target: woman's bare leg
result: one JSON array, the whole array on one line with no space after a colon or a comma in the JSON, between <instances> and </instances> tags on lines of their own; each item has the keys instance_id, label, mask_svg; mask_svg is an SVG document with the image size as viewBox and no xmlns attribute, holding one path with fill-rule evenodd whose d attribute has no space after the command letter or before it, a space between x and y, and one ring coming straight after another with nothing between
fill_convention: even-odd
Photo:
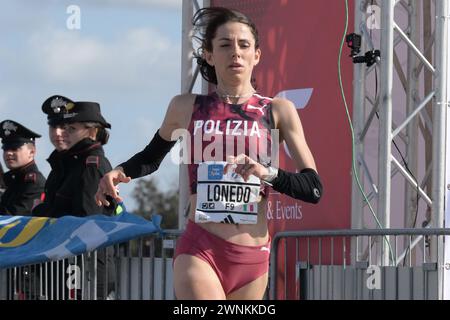
<instances>
[{"instance_id":1,"label":"woman's bare leg","mask_svg":"<svg viewBox=\"0 0 450 320\"><path fill-rule=\"evenodd\" d=\"M261 300L264 296L267 287L268 279L268 273L265 274L256 279L242 287L234 291L227 296L227 300Z\"/></svg>"},{"instance_id":2,"label":"woman's bare leg","mask_svg":"<svg viewBox=\"0 0 450 320\"><path fill-rule=\"evenodd\" d=\"M222 300L226 299L224 291L217 275L209 264L203 260L194 256L185 254L180 254L176 259L174 263L174 280L175 296L180 300Z\"/></svg>"}]
</instances>

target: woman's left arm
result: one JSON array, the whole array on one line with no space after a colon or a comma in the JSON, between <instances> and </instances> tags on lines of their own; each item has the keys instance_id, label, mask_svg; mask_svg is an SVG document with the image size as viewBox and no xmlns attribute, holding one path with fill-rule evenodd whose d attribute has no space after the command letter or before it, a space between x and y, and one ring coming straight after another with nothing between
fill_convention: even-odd
<instances>
[{"instance_id":1,"label":"woman's left arm","mask_svg":"<svg viewBox=\"0 0 450 320\"><path fill-rule=\"evenodd\" d=\"M272 181L273 189L297 199L312 203L318 203L322 195L323 187L315 163L314 158L307 144L300 118L294 105L291 101L285 99L275 98L272 103L275 125L280 131L280 144L284 140L288 147L290 154L296 165L298 173L293 173L278 169L278 176Z\"/></svg>"},{"instance_id":2,"label":"woman's left arm","mask_svg":"<svg viewBox=\"0 0 450 320\"><path fill-rule=\"evenodd\" d=\"M283 140L285 141L287 145L292 158L296 165L298 171L308 168L314 169L317 173L317 170L313 156L308 146L306 141L302 124L296 108L292 102L286 99L275 98L272 103L272 107L275 126L280 131L280 146Z\"/></svg>"}]
</instances>

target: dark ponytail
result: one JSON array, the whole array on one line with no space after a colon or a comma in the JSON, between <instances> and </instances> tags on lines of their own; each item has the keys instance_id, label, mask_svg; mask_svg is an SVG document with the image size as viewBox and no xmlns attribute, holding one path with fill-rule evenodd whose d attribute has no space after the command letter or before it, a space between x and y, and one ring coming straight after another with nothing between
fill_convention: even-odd
<instances>
[{"instance_id":1,"label":"dark ponytail","mask_svg":"<svg viewBox=\"0 0 450 320\"><path fill-rule=\"evenodd\" d=\"M107 143L109 139L109 133L102 123L96 122L85 122L84 125L87 128L96 128L97 130L95 141L99 142L103 145L107 144Z\"/></svg>"},{"instance_id":2,"label":"dark ponytail","mask_svg":"<svg viewBox=\"0 0 450 320\"><path fill-rule=\"evenodd\" d=\"M96 139L99 142L103 145L106 145L109 139L109 132L103 127L99 127L97 132Z\"/></svg>"}]
</instances>

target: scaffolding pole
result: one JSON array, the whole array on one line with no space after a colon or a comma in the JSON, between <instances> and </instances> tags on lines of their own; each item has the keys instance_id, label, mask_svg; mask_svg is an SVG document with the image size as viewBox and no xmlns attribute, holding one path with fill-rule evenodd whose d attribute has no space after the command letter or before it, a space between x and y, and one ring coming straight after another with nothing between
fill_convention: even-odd
<instances>
[{"instance_id":1,"label":"scaffolding pole","mask_svg":"<svg viewBox=\"0 0 450 320\"><path fill-rule=\"evenodd\" d=\"M354 75L353 88L353 123L355 139L354 144L355 167L354 172L352 170L352 177L355 171L358 177L362 177L362 164L360 158L360 156L364 154L364 145L361 140L361 134L364 127L364 120L365 116L364 112L365 94L365 75L366 69L363 64L354 64L353 71ZM356 180L353 176L352 183L352 214L351 225L353 229L362 229L363 225L363 198ZM355 21L356 33L363 34L366 22L365 8L366 10L365 0L355 0ZM361 252L357 252L356 248L361 249L361 245L356 243L357 239L352 239L352 261L357 261L360 257ZM362 41L361 50L365 53L367 46L366 41ZM364 184L363 178L360 183Z\"/></svg>"},{"instance_id":2,"label":"scaffolding pole","mask_svg":"<svg viewBox=\"0 0 450 320\"><path fill-rule=\"evenodd\" d=\"M432 213L433 220L435 228L444 228L444 212L445 178L445 156L446 114L448 106L447 93L447 72L448 38L447 34L448 12L448 1L442 1L436 1L436 27L435 32L436 36L435 43L435 55L436 67L435 78L436 92L433 104L433 162L432 185L432 200L433 198ZM442 299L443 295L443 280L442 282L444 255L444 246L443 239L439 239L437 246L437 259L439 271L438 274L438 288L439 298Z\"/></svg>"},{"instance_id":3,"label":"scaffolding pole","mask_svg":"<svg viewBox=\"0 0 450 320\"><path fill-rule=\"evenodd\" d=\"M193 63L193 58L194 46L192 38L193 27L192 22L193 16L198 9L210 6L210 0L202 0L202 7L197 0L182 0L182 41L181 64L181 93L192 93L199 74L198 68L194 70ZM184 229L187 219L188 214L190 209L189 205L190 193L188 173L187 164L180 164L179 169L179 195L178 218L178 223L179 229ZM201 89L202 93L207 92L207 86L206 81L202 80L201 85Z\"/></svg>"},{"instance_id":4,"label":"scaffolding pole","mask_svg":"<svg viewBox=\"0 0 450 320\"><path fill-rule=\"evenodd\" d=\"M191 39L192 29L192 21L194 6L192 0L182 0L182 26L181 71L181 93L189 93L191 86L192 81L193 83L194 73L192 63L193 51L193 47ZM186 221L186 213L189 209L189 193L188 180L189 182L187 164L179 164L179 194L178 217L178 229L184 229Z\"/></svg>"},{"instance_id":5,"label":"scaffolding pole","mask_svg":"<svg viewBox=\"0 0 450 320\"><path fill-rule=\"evenodd\" d=\"M406 97L406 113L410 116L414 111L416 109L418 97L419 85L418 77L415 71L418 61L413 49L408 47L407 67L406 82L407 80ZM406 129L407 133L408 143L406 146L406 157L409 168L416 178L418 177L418 117L414 117ZM417 188L412 187L408 181L405 181L404 223L405 228L412 228L416 227L417 218L416 213L418 204L417 201ZM409 0L409 28L411 41L414 46L419 47L419 35L418 28L419 22L418 5L416 0Z\"/></svg>"},{"instance_id":6,"label":"scaffolding pole","mask_svg":"<svg viewBox=\"0 0 450 320\"><path fill-rule=\"evenodd\" d=\"M393 42L394 38L393 34L394 10L395 0L386 0L381 2L381 46L380 50L382 59L380 63L380 118L379 141L378 170L378 188L379 192L377 214L382 228L390 228L391 178L391 156L392 134L392 99L393 77L393 54L394 46ZM385 241L383 241L381 253L377 262L384 266L389 265L389 253Z\"/></svg>"}]
</instances>

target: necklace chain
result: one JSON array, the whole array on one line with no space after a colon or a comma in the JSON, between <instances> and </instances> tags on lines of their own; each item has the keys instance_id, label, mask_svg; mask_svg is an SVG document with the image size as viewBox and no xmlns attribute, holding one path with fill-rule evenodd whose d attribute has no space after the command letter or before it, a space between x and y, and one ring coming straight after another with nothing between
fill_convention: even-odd
<instances>
[{"instance_id":1,"label":"necklace chain","mask_svg":"<svg viewBox=\"0 0 450 320\"><path fill-rule=\"evenodd\" d=\"M219 95L220 97L226 99L233 99L248 98L252 96L257 91L252 91L251 93L243 95L238 95L222 94L219 93Z\"/></svg>"}]
</instances>

